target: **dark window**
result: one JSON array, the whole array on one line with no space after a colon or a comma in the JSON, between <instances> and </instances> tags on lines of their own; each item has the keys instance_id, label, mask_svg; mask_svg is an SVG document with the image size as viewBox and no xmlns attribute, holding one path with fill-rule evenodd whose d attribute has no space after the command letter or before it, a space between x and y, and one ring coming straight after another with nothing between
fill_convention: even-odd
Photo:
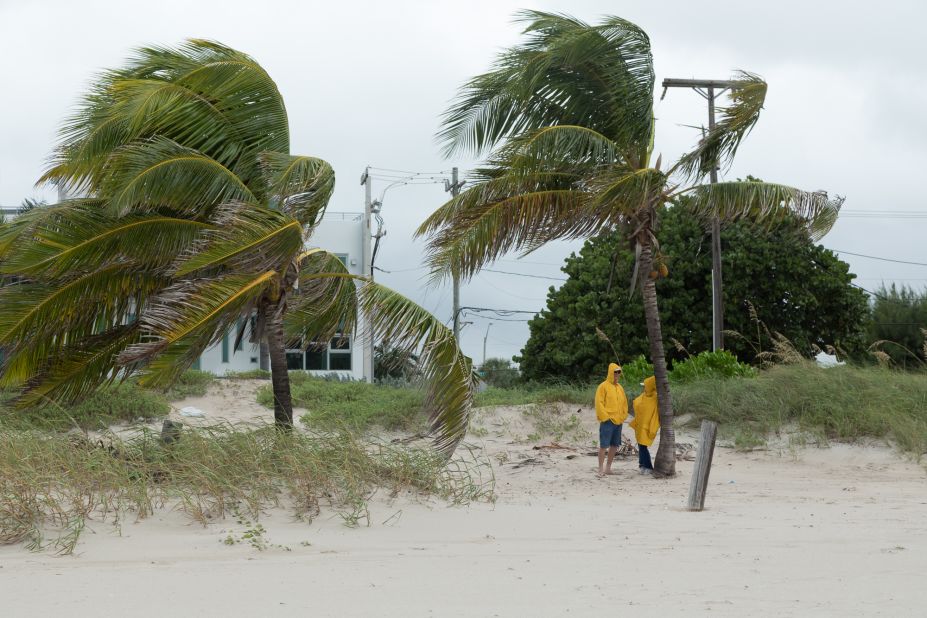
<instances>
[{"instance_id":1,"label":"dark window","mask_svg":"<svg viewBox=\"0 0 927 618\"><path fill-rule=\"evenodd\" d=\"M303 364L303 352L286 352L287 364L287 368L290 370L300 370L304 369Z\"/></svg>"},{"instance_id":2,"label":"dark window","mask_svg":"<svg viewBox=\"0 0 927 618\"><path fill-rule=\"evenodd\" d=\"M351 370L351 352L331 352L329 355L329 370Z\"/></svg>"},{"instance_id":3,"label":"dark window","mask_svg":"<svg viewBox=\"0 0 927 618\"><path fill-rule=\"evenodd\" d=\"M229 361L229 336L227 332L223 337L221 346L222 362L227 364Z\"/></svg>"},{"instance_id":4,"label":"dark window","mask_svg":"<svg viewBox=\"0 0 927 618\"><path fill-rule=\"evenodd\" d=\"M327 370L327 350L311 347L305 352L306 360L306 369L311 370Z\"/></svg>"}]
</instances>

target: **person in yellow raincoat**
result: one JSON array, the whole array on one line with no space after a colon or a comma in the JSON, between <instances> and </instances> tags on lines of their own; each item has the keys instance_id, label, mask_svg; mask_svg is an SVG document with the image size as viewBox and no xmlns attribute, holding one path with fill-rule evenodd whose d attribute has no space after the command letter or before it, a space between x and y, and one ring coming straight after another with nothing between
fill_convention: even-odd
<instances>
[{"instance_id":1,"label":"person in yellow raincoat","mask_svg":"<svg viewBox=\"0 0 927 618\"><path fill-rule=\"evenodd\" d=\"M613 460L618 448L621 444L621 435L622 425L628 415L628 403L627 396L619 381L622 371L621 367L615 363L611 363L608 368L607 378L597 388L595 399L595 405L597 418L600 424L599 429L598 476L613 474L611 467Z\"/></svg>"},{"instance_id":2,"label":"person in yellow raincoat","mask_svg":"<svg viewBox=\"0 0 927 618\"><path fill-rule=\"evenodd\" d=\"M660 427L655 377L651 376L643 381L644 392L633 401L634 416L629 425L635 432L639 453L639 464L641 474L653 474L653 467L649 449L653 442Z\"/></svg>"}]
</instances>

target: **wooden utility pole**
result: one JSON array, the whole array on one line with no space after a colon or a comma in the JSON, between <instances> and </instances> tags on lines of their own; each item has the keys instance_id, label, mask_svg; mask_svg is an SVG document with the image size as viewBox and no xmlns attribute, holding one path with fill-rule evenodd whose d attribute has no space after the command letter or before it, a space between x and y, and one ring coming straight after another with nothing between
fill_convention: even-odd
<instances>
[{"instance_id":1,"label":"wooden utility pole","mask_svg":"<svg viewBox=\"0 0 927 618\"><path fill-rule=\"evenodd\" d=\"M718 217L713 217L711 224L712 270L712 348L714 352L724 348L723 335L724 326L723 311L723 288L721 262L720 222ZM726 90L736 88L740 85L738 81L724 80L668 79L663 80L662 85L664 89L661 99L665 96L667 89L673 87L681 87L693 89L708 101L708 127L709 133L715 129L715 99ZM710 183L715 184L718 179L716 162L710 170Z\"/></svg>"},{"instance_id":2,"label":"wooden utility pole","mask_svg":"<svg viewBox=\"0 0 927 618\"><path fill-rule=\"evenodd\" d=\"M456 271L453 274L453 331L455 339L459 346L460 320L459 276ZM452 167L452 178L451 182L445 181L445 191L451 193L453 199L459 195L460 189L466 181L458 181L458 167Z\"/></svg>"}]
</instances>

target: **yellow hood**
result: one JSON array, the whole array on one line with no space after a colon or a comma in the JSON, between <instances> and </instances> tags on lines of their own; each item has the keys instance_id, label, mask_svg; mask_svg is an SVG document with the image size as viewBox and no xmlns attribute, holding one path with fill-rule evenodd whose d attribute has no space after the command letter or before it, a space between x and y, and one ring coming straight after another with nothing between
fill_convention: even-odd
<instances>
[{"instance_id":1,"label":"yellow hood","mask_svg":"<svg viewBox=\"0 0 927 618\"><path fill-rule=\"evenodd\" d=\"M610 363L608 367L608 371L607 375L605 379L609 382L613 382L614 378L614 372L622 368L616 363Z\"/></svg>"},{"instance_id":2,"label":"yellow hood","mask_svg":"<svg viewBox=\"0 0 927 618\"><path fill-rule=\"evenodd\" d=\"M599 422L610 420L617 425L623 424L628 415L628 401L623 386L614 383L614 372L621 368L617 363L610 363L608 369L606 380L601 383L597 389L595 401L596 413Z\"/></svg>"},{"instance_id":3,"label":"yellow hood","mask_svg":"<svg viewBox=\"0 0 927 618\"><path fill-rule=\"evenodd\" d=\"M644 380L644 392L633 401L634 418L628 425L635 430L638 445L651 446L660 427L659 421L658 400L656 389L655 377L651 376Z\"/></svg>"}]
</instances>

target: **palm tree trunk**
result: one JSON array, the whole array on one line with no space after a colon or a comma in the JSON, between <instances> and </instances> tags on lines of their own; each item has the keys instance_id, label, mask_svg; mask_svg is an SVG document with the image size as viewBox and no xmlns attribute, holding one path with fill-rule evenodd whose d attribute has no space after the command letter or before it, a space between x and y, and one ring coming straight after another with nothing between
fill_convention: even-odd
<instances>
[{"instance_id":1,"label":"palm tree trunk","mask_svg":"<svg viewBox=\"0 0 927 618\"><path fill-rule=\"evenodd\" d=\"M642 243L640 257L640 267L639 272L644 309L650 347L650 355L653 366L658 396L658 406L660 425L660 443L654 462L655 473L665 476L675 476L675 435L673 425L673 415L671 395L669 385L655 285L655 280L650 278L649 274L652 270L653 256L652 246L648 239Z\"/></svg>"},{"instance_id":2,"label":"palm tree trunk","mask_svg":"<svg viewBox=\"0 0 927 618\"><path fill-rule=\"evenodd\" d=\"M288 431L293 428L293 412L292 401L286 356L282 319L273 307L268 307L266 317L266 336L269 352L271 370L272 390L274 397L274 416L276 428Z\"/></svg>"}]
</instances>

